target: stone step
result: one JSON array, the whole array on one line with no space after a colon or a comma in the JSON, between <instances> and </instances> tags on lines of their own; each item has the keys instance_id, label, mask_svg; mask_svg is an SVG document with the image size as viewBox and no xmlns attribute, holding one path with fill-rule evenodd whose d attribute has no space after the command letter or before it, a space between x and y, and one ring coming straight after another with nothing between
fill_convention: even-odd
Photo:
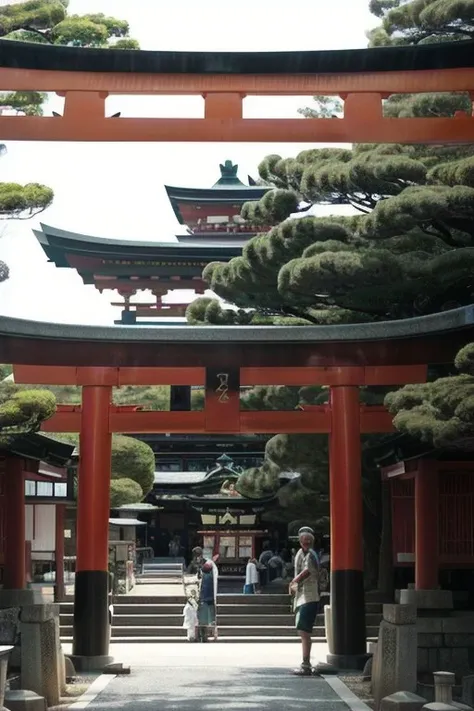
<instances>
[{"instance_id":1,"label":"stone step","mask_svg":"<svg viewBox=\"0 0 474 711\"><path fill-rule=\"evenodd\" d=\"M264 638L268 641L278 638L286 637L298 639L297 632L293 626L274 626L265 628L250 625L242 627L218 625L219 639L228 637L245 639L249 641L255 638ZM186 631L181 627L148 627L144 628L130 627L119 627L113 626L111 638L114 642L121 638L127 641L138 639L148 640L155 639L160 641L164 638L176 639L186 637ZM61 640L64 642L72 639L73 631L72 626L61 626L60 630ZM313 639L320 641L325 640L325 627L316 627L313 632ZM367 632L368 638L377 639L378 628L368 627Z\"/></svg>"},{"instance_id":2,"label":"stone step","mask_svg":"<svg viewBox=\"0 0 474 711\"><path fill-rule=\"evenodd\" d=\"M167 615L168 614L182 614L185 600L175 604L132 604L114 603L114 612L121 615L134 614L148 615L159 614ZM248 614L263 615L271 613L280 614L291 614L290 605L230 605L218 603L218 607L219 613L228 615L237 614ZM73 614L73 603L62 603L60 609L61 614Z\"/></svg>"},{"instance_id":3,"label":"stone step","mask_svg":"<svg viewBox=\"0 0 474 711\"><path fill-rule=\"evenodd\" d=\"M165 570L169 570L182 571L184 566L180 563L160 563L144 561L143 568L146 570L159 570L157 571Z\"/></svg>"},{"instance_id":4,"label":"stone step","mask_svg":"<svg viewBox=\"0 0 474 711\"><path fill-rule=\"evenodd\" d=\"M235 637L230 636L226 637L219 637L219 643L246 643L250 642L255 643L299 643L301 639L297 636L293 637L260 637L256 636L248 637ZM144 637L113 637L113 644L128 643L126 644L144 643L148 644L155 643L188 643L185 633L182 637L152 637L148 636ZM63 643L73 643L73 637L71 636L60 637ZM313 638L314 643L326 643L326 638ZM211 640L209 643L212 644Z\"/></svg>"},{"instance_id":5,"label":"stone step","mask_svg":"<svg viewBox=\"0 0 474 711\"><path fill-rule=\"evenodd\" d=\"M248 625L261 627L274 626L294 626L294 617L291 613L283 614L267 614L260 615L246 614L223 614L218 608L218 619L219 625L244 626ZM121 614L114 607L113 627L129 626L142 627L181 626L183 621L181 611L170 614ZM381 621L381 617L377 615L366 615L366 623L367 627L377 627ZM61 614L60 621L63 626L73 626L73 614ZM316 626L324 626L324 615L317 615Z\"/></svg>"},{"instance_id":6,"label":"stone step","mask_svg":"<svg viewBox=\"0 0 474 711\"><path fill-rule=\"evenodd\" d=\"M290 609L291 601L288 595L265 595L218 595L218 603L219 609L227 611L234 607L251 606L256 609L256 613L270 608L281 613ZM177 596L118 595L114 596L114 606L118 607L123 605L134 609L138 606L168 607L179 606L183 607L186 601L184 594ZM365 604L366 614L382 614L382 603L376 602L369 602ZM73 606L74 597L68 596L61 606L61 611L66 611Z\"/></svg>"}]
</instances>

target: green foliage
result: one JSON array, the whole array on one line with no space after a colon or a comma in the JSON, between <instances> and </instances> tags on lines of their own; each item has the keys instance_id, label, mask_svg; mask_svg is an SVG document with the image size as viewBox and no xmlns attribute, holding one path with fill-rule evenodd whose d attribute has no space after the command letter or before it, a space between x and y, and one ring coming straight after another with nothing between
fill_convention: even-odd
<instances>
[{"instance_id":1,"label":"green foliage","mask_svg":"<svg viewBox=\"0 0 474 711\"><path fill-rule=\"evenodd\" d=\"M8 364L0 364L0 381L2 381L6 378L12 374L13 370L12 366Z\"/></svg>"},{"instance_id":2,"label":"green foliage","mask_svg":"<svg viewBox=\"0 0 474 711\"><path fill-rule=\"evenodd\" d=\"M0 38L39 44L48 44L87 47L111 48L127 50L140 49L138 41L129 37L129 25L127 21L97 13L82 15L67 15L68 0L28 0L0 6ZM47 95L39 92L29 91L10 93L0 92L0 106L10 108L27 115L42 115L44 102Z\"/></svg>"},{"instance_id":3,"label":"green foliage","mask_svg":"<svg viewBox=\"0 0 474 711\"><path fill-rule=\"evenodd\" d=\"M154 481L155 461L153 450L146 443L136 439L122 435L113 435L112 440L112 479L132 479L140 486L144 497L152 489Z\"/></svg>"},{"instance_id":4,"label":"green foliage","mask_svg":"<svg viewBox=\"0 0 474 711\"><path fill-rule=\"evenodd\" d=\"M115 404L122 405L136 405L143 408L141 409L161 411L169 410L170 402L170 386L121 386L123 387L113 389L113 400Z\"/></svg>"},{"instance_id":5,"label":"green foliage","mask_svg":"<svg viewBox=\"0 0 474 711\"><path fill-rule=\"evenodd\" d=\"M259 164L260 180L272 188L261 200L243 205L242 216L260 225L274 225L266 234L258 235L247 244L242 255L225 264L214 263L205 269L202 277L217 296L235 307L230 310L215 300L201 300L187 311L191 324L287 323L324 325L407 318L471 304L474 293L470 276L474 262L474 146L390 145L356 145L351 150L336 148L310 149L288 159L272 153ZM370 35L371 45L410 44L474 38L474 0L371 0L370 9L382 22ZM453 117L457 112L472 113L472 101L467 92L392 95L382 104L385 117ZM342 106L338 98L316 95L314 107L299 110L308 120L341 116ZM305 213L315 204L351 204L358 212L357 216L314 218ZM301 219L289 218L299 211Z\"/></svg>"},{"instance_id":6,"label":"green foliage","mask_svg":"<svg viewBox=\"0 0 474 711\"><path fill-rule=\"evenodd\" d=\"M293 410L299 405L299 389L283 386L258 386L241 392L240 404L242 410Z\"/></svg>"},{"instance_id":7,"label":"green foliage","mask_svg":"<svg viewBox=\"0 0 474 711\"><path fill-rule=\"evenodd\" d=\"M148 410L164 411L169 410L170 396L170 390L169 386L124 386L117 388L113 388L113 403L119 405L135 405L143 409ZM59 404L81 404L82 390L80 386L67 385L63 386L49 385L51 386L43 386L54 394Z\"/></svg>"},{"instance_id":8,"label":"green foliage","mask_svg":"<svg viewBox=\"0 0 474 711\"><path fill-rule=\"evenodd\" d=\"M52 203L54 195L53 191L46 186L34 183L28 184L23 186L16 183L0 183L0 219L29 219L48 208Z\"/></svg>"},{"instance_id":9,"label":"green foliage","mask_svg":"<svg viewBox=\"0 0 474 711\"><path fill-rule=\"evenodd\" d=\"M18 113L30 116L39 116L43 114L42 106L48 95L44 93L35 91L20 91L16 92L0 92L0 106L14 110Z\"/></svg>"},{"instance_id":10,"label":"green foliage","mask_svg":"<svg viewBox=\"0 0 474 711\"><path fill-rule=\"evenodd\" d=\"M306 118L340 118L343 114L343 102L337 97L331 96L317 95L313 97L314 106L310 107L306 107L298 109L298 113L302 115Z\"/></svg>"},{"instance_id":11,"label":"green foliage","mask_svg":"<svg viewBox=\"0 0 474 711\"><path fill-rule=\"evenodd\" d=\"M64 0L29 0L0 7L0 37L31 42L86 47L112 47L124 49L139 49L138 43L129 37L129 25L127 21L107 16L102 13L97 13L82 15L67 15L68 2Z\"/></svg>"},{"instance_id":12,"label":"green foliage","mask_svg":"<svg viewBox=\"0 0 474 711\"><path fill-rule=\"evenodd\" d=\"M120 479L112 479L110 487L110 508L115 509L128 504L140 503L143 498L143 492L139 484L131 478L122 478Z\"/></svg>"},{"instance_id":13,"label":"green foliage","mask_svg":"<svg viewBox=\"0 0 474 711\"><path fill-rule=\"evenodd\" d=\"M66 11L67 3L60 0L30 0L26 2L7 4L0 8L0 36L5 37L9 37L10 33L24 30L38 35L39 37L46 36L51 27L63 21L66 16Z\"/></svg>"},{"instance_id":14,"label":"green foliage","mask_svg":"<svg viewBox=\"0 0 474 711\"><path fill-rule=\"evenodd\" d=\"M474 39L474 0L371 0L370 7L371 12L381 19L381 24L368 33L370 46L383 46L388 45L433 43Z\"/></svg>"},{"instance_id":15,"label":"green foliage","mask_svg":"<svg viewBox=\"0 0 474 711\"><path fill-rule=\"evenodd\" d=\"M267 224L275 220L279 196L285 195L280 206L284 212L288 192L304 201L339 198L357 208L360 214L352 218L304 216L286 219L248 242L240 256L225 264L212 263L203 271L203 277L216 295L236 308L230 309L213 298L200 298L190 306L187 313L188 321L194 324L238 324L281 323L282 317L295 325L352 323L413 317L472 303L471 272L474 264L474 150L465 146L462 159L458 150L444 147L368 145L355 147L352 151L337 149L316 149L305 151L289 161L271 155L260 165L261 177L277 187L252 207ZM282 187L286 180L291 190L285 192ZM299 192L295 193L295 185L299 180ZM274 194L273 202L266 196ZM247 205L245 215L252 211Z\"/></svg>"},{"instance_id":16,"label":"green foliage","mask_svg":"<svg viewBox=\"0 0 474 711\"><path fill-rule=\"evenodd\" d=\"M53 394L45 390L35 389L20 389L11 382L2 382L0 386L0 438L4 443L9 436L38 431L42 422L52 416L56 409L56 402Z\"/></svg>"},{"instance_id":17,"label":"green foliage","mask_svg":"<svg viewBox=\"0 0 474 711\"><path fill-rule=\"evenodd\" d=\"M193 389L191 392L191 411L201 411L204 409L205 401L205 393L204 389Z\"/></svg>"},{"instance_id":18,"label":"green foliage","mask_svg":"<svg viewBox=\"0 0 474 711\"><path fill-rule=\"evenodd\" d=\"M417 385L408 385L386 396L385 402L391 413L395 415L394 424L397 429L420 439L437 447L452 449L462 449L470 452L474 450L474 343L462 348L456 357L455 364L460 374L437 379L435 381Z\"/></svg>"},{"instance_id":19,"label":"green foliage","mask_svg":"<svg viewBox=\"0 0 474 711\"><path fill-rule=\"evenodd\" d=\"M127 504L138 503L147 495L153 486L154 478L155 462L153 450L145 443L134 438L122 435L114 434L112 438L111 496L111 508ZM79 434L75 433L60 433L51 435L60 440L73 444L80 450Z\"/></svg>"}]
</instances>

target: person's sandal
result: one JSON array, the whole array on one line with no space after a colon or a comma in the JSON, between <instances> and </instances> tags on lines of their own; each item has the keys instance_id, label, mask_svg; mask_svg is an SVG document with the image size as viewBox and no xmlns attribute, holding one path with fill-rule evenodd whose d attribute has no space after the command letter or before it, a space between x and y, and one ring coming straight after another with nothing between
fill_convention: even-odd
<instances>
[{"instance_id":1,"label":"person's sandal","mask_svg":"<svg viewBox=\"0 0 474 711\"><path fill-rule=\"evenodd\" d=\"M302 663L299 667L293 670L292 674L298 676L311 676L312 674L312 668L310 664L306 663Z\"/></svg>"}]
</instances>

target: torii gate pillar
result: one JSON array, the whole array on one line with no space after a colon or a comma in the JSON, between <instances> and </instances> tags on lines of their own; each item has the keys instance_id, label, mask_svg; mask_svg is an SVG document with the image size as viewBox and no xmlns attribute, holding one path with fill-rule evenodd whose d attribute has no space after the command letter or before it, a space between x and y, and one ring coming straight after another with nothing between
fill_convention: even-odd
<instances>
[{"instance_id":1,"label":"torii gate pillar","mask_svg":"<svg viewBox=\"0 0 474 711\"><path fill-rule=\"evenodd\" d=\"M362 668L367 658L365 617L363 532L359 387L350 385L331 386L330 399L332 418L330 441L330 513L331 535L331 608L333 643L333 653L328 656L328 662L340 669Z\"/></svg>"},{"instance_id":2,"label":"torii gate pillar","mask_svg":"<svg viewBox=\"0 0 474 711\"><path fill-rule=\"evenodd\" d=\"M80 440L80 460L78 490L76 567L74 609L73 663L80 670L100 670L113 659L109 655L109 595L108 540L110 498L111 442L109 423L109 410L112 390L110 386L85 386L82 391L82 410Z\"/></svg>"}]
</instances>

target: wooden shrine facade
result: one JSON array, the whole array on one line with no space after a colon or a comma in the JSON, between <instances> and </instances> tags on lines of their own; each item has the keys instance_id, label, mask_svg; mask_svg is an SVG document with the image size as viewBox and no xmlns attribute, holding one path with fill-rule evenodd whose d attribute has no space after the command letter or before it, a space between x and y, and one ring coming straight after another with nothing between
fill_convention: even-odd
<instances>
[{"instance_id":1,"label":"wooden shrine facade","mask_svg":"<svg viewBox=\"0 0 474 711\"><path fill-rule=\"evenodd\" d=\"M463 111L452 118L384 118L382 101L392 94L438 92L474 92L474 42L459 42L429 45L329 51L248 53L230 52L156 52L89 49L40 45L9 41L0 44L0 91L32 90L58 93L65 97L64 115L51 117L25 116L0 116L0 132L3 140L78 141L254 142L459 143L474 141L474 118ZM343 119L248 119L243 117L244 96L284 95L313 96L317 94L341 96L344 100ZM204 99L204 118L138 118L106 117L105 102L110 94L202 95Z\"/></svg>"},{"instance_id":2,"label":"wooden shrine facade","mask_svg":"<svg viewBox=\"0 0 474 711\"><path fill-rule=\"evenodd\" d=\"M381 469L383 480L388 484L390 491L392 526L392 552L394 567L414 567L416 586L423 588L437 589L441 570L451 570L474 569L474 462L468 458L452 460L445 456L437 458L434 452L430 455L401 462Z\"/></svg>"},{"instance_id":3,"label":"wooden shrine facade","mask_svg":"<svg viewBox=\"0 0 474 711\"><path fill-rule=\"evenodd\" d=\"M0 452L0 581L4 589L23 589L31 578L34 561L41 558L46 544L50 558L55 567L55 599L59 600L64 597L64 522L66 505L73 500L73 483L72 474L67 468L74 450L72 445L54 440L37 433L13 436Z\"/></svg>"}]
</instances>

